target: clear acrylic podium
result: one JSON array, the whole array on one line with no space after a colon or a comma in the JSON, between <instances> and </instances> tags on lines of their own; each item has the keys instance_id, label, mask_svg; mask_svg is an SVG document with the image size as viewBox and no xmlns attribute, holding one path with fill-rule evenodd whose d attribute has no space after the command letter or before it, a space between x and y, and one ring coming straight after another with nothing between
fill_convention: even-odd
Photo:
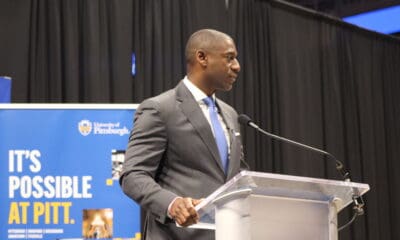
<instances>
[{"instance_id":1,"label":"clear acrylic podium","mask_svg":"<svg viewBox=\"0 0 400 240\"><path fill-rule=\"evenodd\" d=\"M369 190L368 184L293 176L247 171L242 171L232 179L209 196L195 208L200 216L200 223L191 227L198 228L216 229L216 240L270 240L338 240L337 213L350 204L354 194L361 196Z\"/></svg>"}]
</instances>

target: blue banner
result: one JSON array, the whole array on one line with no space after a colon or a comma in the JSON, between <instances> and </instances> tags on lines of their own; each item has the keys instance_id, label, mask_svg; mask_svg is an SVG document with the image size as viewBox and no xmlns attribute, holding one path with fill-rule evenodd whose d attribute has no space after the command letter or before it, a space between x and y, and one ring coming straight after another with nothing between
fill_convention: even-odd
<instances>
[{"instance_id":1,"label":"blue banner","mask_svg":"<svg viewBox=\"0 0 400 240\"><path fill-rule=\"evenodd\" d=\"M79 105L79 109L54 109L54 105L49 109L26 109L30 106L24 109L0 109L0 180L2 184L0 191L0 239L29 239L106 238L140 239L140 210L138 205L124 195L119 185L118 180L124 158L124 150L127 145L134 109L109 109L106 104L104 109L85 109L85 105Z\"/></svg>"},{"instance_id":2,"label":"blue banner","mask_svg":"<svg viewBox=\"0 0 400 240\"><path fill-rule=\"evenodd\" d=\"M11 79L10 77L6 77L2 76L1 78L0 76L0 103L10 103L11 101Z\"/></svg>"}]
</instances>

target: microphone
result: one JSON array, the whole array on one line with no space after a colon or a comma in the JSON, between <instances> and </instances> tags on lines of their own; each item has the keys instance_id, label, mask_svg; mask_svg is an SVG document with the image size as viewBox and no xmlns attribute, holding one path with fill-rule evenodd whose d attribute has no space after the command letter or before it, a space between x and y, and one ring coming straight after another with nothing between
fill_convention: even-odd
<instances>
[{"instance_id":1,"label":"microphone","mask_svg":"<svg viewBox=\"0 0 400 240\"><path fill-rule=\"evenodd\" d=\"M330 158L330 159L335 161L337 170L342 176L345 181L350 181L350 175L344 168L344 164L331 154L327 152L320 149L303 144L283 137L275 135L266 131L262 129L256 124L251 120L251 118L244 114L240 114L238 118L239 123L246 126L249 126L266 135L274 139L288 143L292 145L296 146L316 152L317 152Z\"/></svg>"},{"instance_id":2,"label":"microphone","mask_svg":"<svg viewBox=\"0 0 400 240\"><path fill-rule=\"evenodd\" d=\"M240 114L238 118L238 122L242 125L246 126L250 126L263 134L277 140L282 141L286 143L316 152L317 152L326 156L330 159L335 161L337 170L343 177L344 181L349 182L351 181L349 172L345 170L343 163L331 154L327 152L317 148L304 144L270 133L266 131L261 128L251 120L251 118L244 114ZM338 229L339 231L342 230L348 226L354 221L356 217L364 214L363 206L365 205L362 197L357 194L353 191L353 208L354 214L352 219L346 224Z\"/></svg>"}]
</instances>

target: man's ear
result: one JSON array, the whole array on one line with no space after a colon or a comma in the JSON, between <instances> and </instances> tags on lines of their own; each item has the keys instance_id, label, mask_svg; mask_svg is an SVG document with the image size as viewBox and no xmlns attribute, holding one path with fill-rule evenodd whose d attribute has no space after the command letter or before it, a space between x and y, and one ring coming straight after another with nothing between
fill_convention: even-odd
<instances>
[{"instance_id":1,"label":"man's ear","mask_svg":"<svg viewBox=\"0 0 400 240\"><path fill-rule=\"evenodd\" d=\"M196 53L196 59L200 64L201 66L206 67L208 63L207 53L206 55L205 51L201 50L197 50Z\"/></svg>"}]
</instances>

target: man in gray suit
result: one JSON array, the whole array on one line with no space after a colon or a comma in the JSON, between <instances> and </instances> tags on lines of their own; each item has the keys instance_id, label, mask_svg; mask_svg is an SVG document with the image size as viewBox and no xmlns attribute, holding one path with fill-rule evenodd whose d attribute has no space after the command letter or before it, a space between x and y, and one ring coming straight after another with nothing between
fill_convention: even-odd
<instances>
[{"instance_id":1,"label":"man in gray suit","mask_svg":"<svg viewBox=\"0 0 400 240\"><path fill-rule=\"evenodd\" d=\"M136 112L134 120L134 127L130 136L121 178L120 182L124 192L143 207L147 213L144 230L144 239L148 240L181 239L195 240L200 239L214 239L214 231L190 229L185 227L197 222L199 217L194 207L215 190L240 171L240 163L242 156L242 146L240 136L240 127L237 120L238 115L234 109L214 96L217 90L230 91L240 70L240 66L237 57L237 52L233 39L224 33L209 29L203 29L192 34L187 43L185 52L187 65L187 76L173 89L142 102ZM184 227L176 227L177 222Z\"/></svg>"}]
</instances>

